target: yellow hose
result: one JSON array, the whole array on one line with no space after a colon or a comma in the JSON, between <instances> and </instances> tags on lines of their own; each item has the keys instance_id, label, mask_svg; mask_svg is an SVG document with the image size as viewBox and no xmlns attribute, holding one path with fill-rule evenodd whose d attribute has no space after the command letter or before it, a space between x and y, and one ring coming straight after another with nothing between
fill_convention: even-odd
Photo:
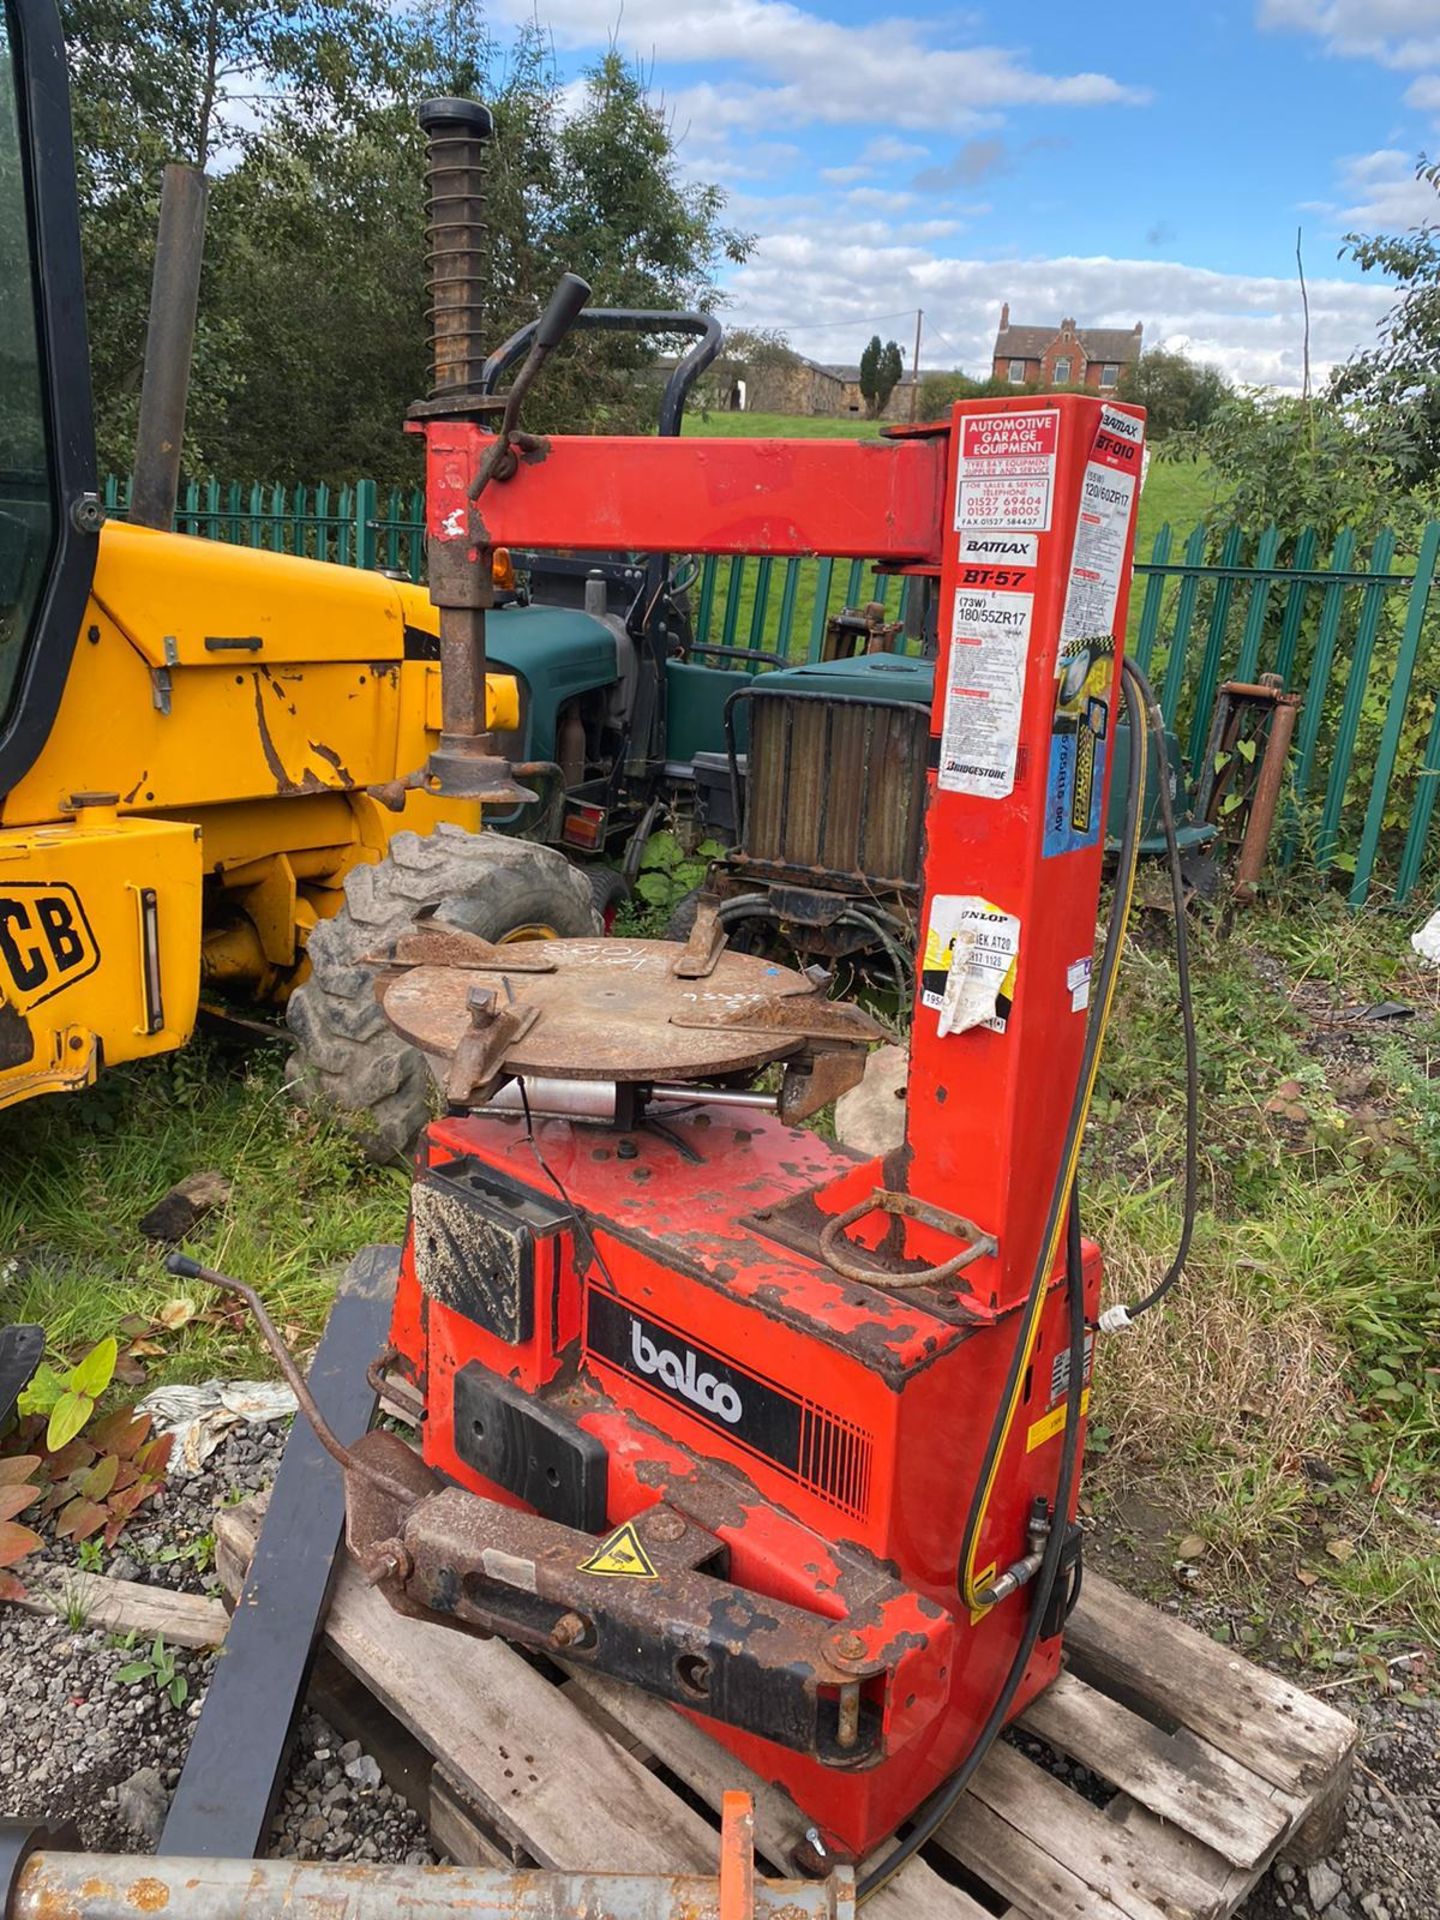
<instances>
[{"instance_id":1,"label":"yellow hose","mask_svg":"<svg viewBox=\"0 0 1440 1920\"><path fill-rule=\"evenodd\" d=\"M1118 952L1096 1015L1099 1040L1094 1048L1078 1114L1060 1176L1057 1205L1041 1271L1045 1277L1033 1290L1023 1331L1024 1350L1022 1363L1015 1373L998 1446L994 1449L973 1527L962 1580L962 1597L972 1612L983 1612L991 1603L984 1588L977 1586L975 1562L995 1482L1022 1400L1025 1376L1031 1360L1066 1219L1065 1201L1075 1177L1104 1040L1119 978L1119 962L1132 908L1141 834L1136 830L1126 872L1116 874L1116 885L1123 890ZM1134 803L1143 809L1148 760L1149 719L1143 700L1135 704L1140 733L1140 794ZM1079 1390L1080 1383L1072 1383L1072 1390Z\"/></svg>"}]
</instances>

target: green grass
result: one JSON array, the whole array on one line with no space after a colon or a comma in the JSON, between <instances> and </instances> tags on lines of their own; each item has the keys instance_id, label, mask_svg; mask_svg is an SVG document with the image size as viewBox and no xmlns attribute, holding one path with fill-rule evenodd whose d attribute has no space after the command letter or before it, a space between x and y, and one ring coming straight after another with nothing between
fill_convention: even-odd
<instances>
[{"instance_id":1,"label":"green grass","mask_svg":"<svg viewBox=\"0 0 1440 1920\"><path fill-rule=\"evenodd\" d=\"M811 639L819 577L818 563L806 560L793 562L796 585L788 648L781 632L781 599L787 563L774 564L764 607L757 620L757 562L751 557L733 571L731 562L720 560L708 638L713 642L784 653L792 660L806 659ZM1138 512L1136 554L1138 560L1148 559L1161 526L1172 527L1172 557L1177 558L1185 539L1215 503L1213 473L1207 460L1167 461L1152 457ZM877 437L882 424L856 416L783 416L774 413L717 413L685 416L684 433L698 437L809 438L848 439ZM879 581L867 566L856 599L884 596L893 614L899 607L899 581ZM828 615L839 611L849 598L850 570L848 563L835 564L826 605ZM1133 639L1139 620L1141 594L1132 591L1130 626Z\"/></svg>"},{"instance_id":2,"label":"green grass","mask_svg":"<svg viewBox=\"0 0 1440 1920\"><path fill-rule=\"evenodd\" d=\"M1322 1662L1339 1642L1379 1643L1395 1635L1440 1646L1440 1591L1431 1514L1440 1486L1440 1302L1435 1283L1440 1224L1440 996L1430 971L1415 965L1397 916L1353 916L1335 900L1317 898L1250 912L1228 937L1202 921L1196 928L1196 993L1203 1075L1202 1213L1186 1280L1163 1307L1101 1349L1094 1410L1104 1453L1089 1478L1089 1499L1123 1527L1136 1484L1172 1524L1136 1561L1168 1592L1177 1541L1193 1533L1209 1542L1198 1579L1214 1595L1253 1606L1271 1643ZM1108 1298L1135 1299L1157 1280L1179 1232L1177 1177L1181 1143L1173 964L1153 930L1129 951L1087 1153L1087 1227L1106 1250ZM1394 999L1418 1008L1405 1026L1335 1023L1339 1009Z\"/></svg>"},{"instance_id":3,"label":"green grass","mask_svg":"<svg viewBox=\"0 0 1440 1920\"><path fill-rule=\"evenodd\" d=\"M185 1250L261 1289L277 1320L307 1340L322 1326L336 1279L353 1252L366 1242L393 1240L403 1234L407 1184L400 1170L370 1167L346 1132L294 1108L283 1091L282 1054L264 1049L243 1058L200 1041L178 1056L152 1065L114 1071L83 1095L48 1097L0 1113L0 1162L8 1171L0 1208L0 1320L40 1322L57 1352L83 1349L132 1314L153 1315L168 1301L185 1297L199 1310L182 1332L152 1334L166 1350L155 1377L189 1379L270 1369L246 1320L202 1284L175 1281L164 1272L164 1249L145 1244L137 1221L184 1174L214 1169L235 1183L229 1206L202 1222Z\"/></svg>"}]
</instances>

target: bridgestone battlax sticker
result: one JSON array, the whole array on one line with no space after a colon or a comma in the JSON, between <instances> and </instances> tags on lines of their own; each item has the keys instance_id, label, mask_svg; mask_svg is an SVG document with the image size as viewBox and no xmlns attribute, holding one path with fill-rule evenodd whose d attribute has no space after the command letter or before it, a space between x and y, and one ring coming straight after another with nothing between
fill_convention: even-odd
<instances>
[{"instance_id":1,"label":"bridgestone battlax sticker","mask_svg":"<svg viewBox=\"0 0 1440 1920\"><path fill-rule=\"evenodd\" d=\"M941 790L1001 799L1013 791L1034 601L1032 593L961 586L954 595L938 779Z\"/></svg>"}]
</instances>

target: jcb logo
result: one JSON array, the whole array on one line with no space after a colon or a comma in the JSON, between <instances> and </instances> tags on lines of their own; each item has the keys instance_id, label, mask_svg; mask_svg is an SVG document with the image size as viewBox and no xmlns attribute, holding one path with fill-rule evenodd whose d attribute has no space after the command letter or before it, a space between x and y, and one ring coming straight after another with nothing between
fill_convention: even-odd
<instances>
[{"instance_id":1,"label":"jcb logo","mask_svg":"<svg viewBox=\"0 0 1440 1920\"><path fill-rule=\"evenodd\" d=\"M26 1011L92 972L99 965L99 949L75 888L63 883L0 882L0 999Z\"/></svg>"}]
</instances>

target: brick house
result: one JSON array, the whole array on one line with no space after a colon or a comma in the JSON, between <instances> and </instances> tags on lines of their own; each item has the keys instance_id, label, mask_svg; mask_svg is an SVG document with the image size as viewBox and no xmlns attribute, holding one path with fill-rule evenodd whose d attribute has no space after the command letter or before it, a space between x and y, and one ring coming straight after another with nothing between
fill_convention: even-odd
<instances>
[{"instance_id":1,"label":"brick house","mask_svg":"<svg viewBox=\"0 0 1440 1920\"><path fill-rule=\"evenodd\" d=\"M1052 326L1012 325L1008 301L1002 307L993 356L992 378L1016 386L1065 387L1083 386L1093 391L1113 391L1126 367L1140 358L1143 328L1139 322L1131 329L1079 329L1074 318L1063 319L1057 332Z\"/></svg>"}]
</instances>

